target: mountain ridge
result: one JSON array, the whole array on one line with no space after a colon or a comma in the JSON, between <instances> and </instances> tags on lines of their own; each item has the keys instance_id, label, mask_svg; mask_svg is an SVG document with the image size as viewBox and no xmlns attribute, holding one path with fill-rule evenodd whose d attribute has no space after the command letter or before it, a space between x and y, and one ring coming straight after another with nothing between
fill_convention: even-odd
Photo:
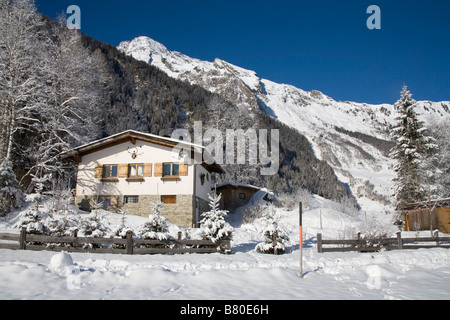
<instances>
[{"instance_id":1,"label":"mountain ridge","mask_svg":"<svg viewBox=\"0 0 450 320\"><path fill-rule=\"evenodd\" d=\"M199 86L220 96L234 105L243 112L254 112L258 109L264 110L267 114L304 135L309 141L317 157L330 165L340 180L345 183L366 209L374 207L387 211L392 209L392 195L393 161L387 157L390 136L389 129L393 125L395 116L393 105L387 104L372 105L365 103L336 101L318 90L306 91L288 84L281 84L259 77L257 72L239 67L218 58L211 62L193 58L176 51L170 51L163 45L147 37L139 37L131 41L124 41L118 46L119 50L127 55L156 67L171 77ZM419 101L417 110L421 119L426 122L450 119L450 102ZM369 137L373 138L371 144Z\"/></svg>"}]
</instances>

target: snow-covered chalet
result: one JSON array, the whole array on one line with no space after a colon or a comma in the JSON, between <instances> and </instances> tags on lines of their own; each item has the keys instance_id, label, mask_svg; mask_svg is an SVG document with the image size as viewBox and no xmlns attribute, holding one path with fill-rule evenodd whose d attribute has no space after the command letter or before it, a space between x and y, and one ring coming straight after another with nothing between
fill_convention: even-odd
<instances>
[{"instance_id":1,"label":"snow-covered chalet","mask_svg":"<svg viewBox=\"0 0 450 320\"><path fill-rule=\"evenodd\" d=\"M104 207L112 210L121 208L128 209L130 214L144 216L148 216L151 211L152 204L160 201L165 203L161 214L174 224L186 227L198 226L201 214L209 209L208 195L211 191L213 174L221 174L225 171L218 163L208 164L203 161L190 161L207 152L204 147L174 139L129 130L79 147L61 155L63 159L75 161L78 165L75 197L76 203L82 208L89 210L93 203L103 203Z\"/></svg>"}]
</instances>

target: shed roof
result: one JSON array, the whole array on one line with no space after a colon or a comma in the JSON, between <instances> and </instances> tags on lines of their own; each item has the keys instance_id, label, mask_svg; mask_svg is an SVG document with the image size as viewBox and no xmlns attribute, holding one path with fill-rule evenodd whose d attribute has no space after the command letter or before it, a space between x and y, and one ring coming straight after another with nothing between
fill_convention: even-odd
<instances>
[{"instance_id":1,"label":"shed roof","mask_svg":"<svg viewBox=\"0 0 450 320\"><path fill-rule=\"evenodd\" d=\"M229 182L231 183L225 183L218 186L217 185L217 189L228 188L239 188L237 187L243 188L257 190L261 190L261 188L252 185L239 183L233 183Z\"/></svg>"},{"instance_id":2,"label":"shed roof","mask_svg":"<svg viewBox=\"0 0 450 320\"><path fill-rule=\"evenodd\" d=\"M436 207L450 207L450 198L447 199L444 199L427 201L408 204L407 204L402 208L405 210L412 210L425 208Z\"/></svg>"}]
</instances>

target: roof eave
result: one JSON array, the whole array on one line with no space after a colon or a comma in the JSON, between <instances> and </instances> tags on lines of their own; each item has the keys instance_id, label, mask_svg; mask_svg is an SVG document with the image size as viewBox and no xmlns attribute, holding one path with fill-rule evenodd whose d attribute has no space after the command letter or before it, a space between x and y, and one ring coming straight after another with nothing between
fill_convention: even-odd
<instances>
[{"instance_id":1,"label":"roof eave","mask_svg":"<svg viewBox=\"0 0 450 320\"><path fill-rule=\"evenodd\" d=\"M190 149L194 153L202 153L205 151L209 152L203 146L174 139L138 132L133 130L129 130L124 132L107 137L78 147L67 152L61 153L60 158L64 160L73 160L79 163L84 155L106 148L110 147L111 145L118 144L130 141L135 144L137 139L173 148L178 147ZM214 163L210 164L202 163L208 171L221 174L225 174L225 171L221 165L214 159Z\"/></svg>"}]
</instances>

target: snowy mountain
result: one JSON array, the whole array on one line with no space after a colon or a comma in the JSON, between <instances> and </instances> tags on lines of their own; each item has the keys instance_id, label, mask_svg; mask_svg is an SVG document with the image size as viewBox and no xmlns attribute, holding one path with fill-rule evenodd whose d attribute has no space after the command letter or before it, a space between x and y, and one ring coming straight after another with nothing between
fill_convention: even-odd
<instances>
[{"instance_id":1,"label":"snowy mountain","mask_svg":"<svg viewBox=\"0 0 450 320\"><path fill-rule=\"evenodd\" d=\"M360 205L366 210L389 210L391 206L391 181L393 177L392 162L387 156L388 151L392 145L389 141L389 129L395 118L393 106L388 104L376 105L361 103L336 101L319 91L308 92L290 85L277 83L258 77L256 72L244 69L219 59L212 62L198 60L177 52L168 50L165 46L147 37L139 37L131 41L122 42L117 49L138 60L146 62L165 72L171 77L197 85L217 94L237 107L250 111L260 108L266 111L269 115L298 130L309 139L318 158L329 163L341 181L346 184L357 198ZM450 102L437 102L421 101L418 109L421 119L427 122L450 119Z\"/></svg>"},{"instance_id":2,"label":"snowy mountain","mask_svg":"<svg viewBox=\"0 0 450 320\"><path fill-rule=\"evenodd\" d=\"M133 57L138 60L146 62L158 68L167 73L171 77L189 82L189 83L198 85L212 92L218 93L237 106L258 108L258 101L255 96L255 92L262 93L262 88L260 84L260 80L255 72L246 70L230 64L222 60L216 58L214 62L203 61L189 57L181 53L173 51L169 51L165 46L147 37L139 37L130 42L126 41L119 45L118 49Z\"/></svg>"}]
</instances>

